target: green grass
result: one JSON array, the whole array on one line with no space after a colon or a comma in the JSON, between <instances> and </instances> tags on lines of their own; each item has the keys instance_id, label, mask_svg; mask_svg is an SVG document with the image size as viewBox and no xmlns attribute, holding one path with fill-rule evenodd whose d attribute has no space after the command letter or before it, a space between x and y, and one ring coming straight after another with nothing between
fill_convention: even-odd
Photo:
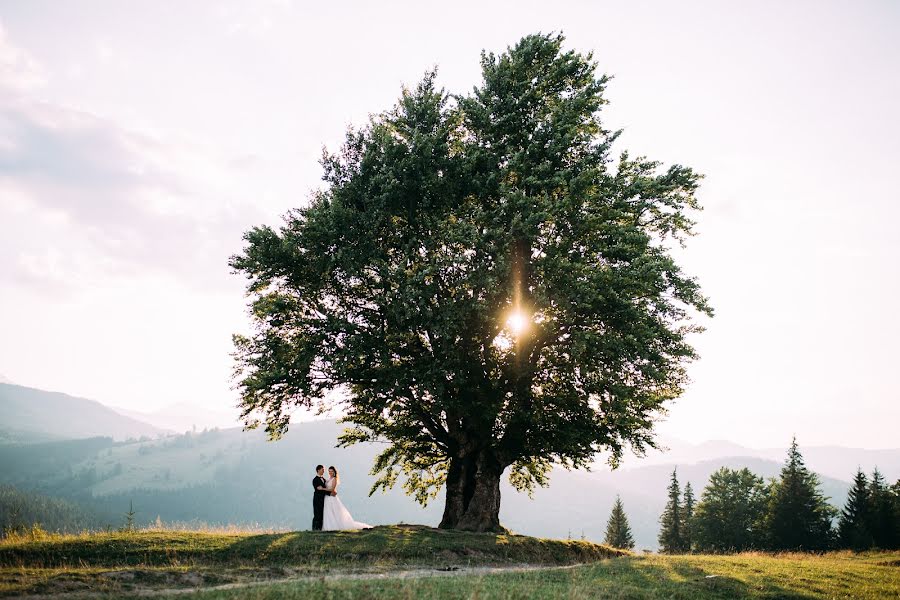
<instances>
[{"instance_id":1,"label":"green grass","mask_svg":"<svg viewBox=\"0 0 900 600\"><path fill-rule=\"evenodd\" d=\"M520 564L563 565L595 561L623 554L617 550L584 541L548 540L516 535L479 534L400 525L377 527L371 530L342 532L300 532L259 534L147 531L132 533L99 533L69 536L50 536L43 539L14 539L0 542L0 594L45 593L85 589L121 592L139 588L192 587L323 574L339 570L347 572L380 572L421 567L446 568Z\"/></svg>"},{"instance_id":2,"label":"green grass","mask_svg":"<svg viewBox=\"0 0 900 600\"><path fill-rule=\"evenodd\" d=\"M382 599L403 598L427 600L470 599L495 600L561 598L574 599L681 599L689 600L758 598L779 599L857 598L870 599L900 598L900 553L866 555L834 554L822 556L796 555L771 556L761 555L713 556L626 556L574 568L476 576L351 581L325 578L315 581L269 584L233 590L199 591L189 597L205 600L248 599Z\"/></svg>"},{"instance_id":3,"label":"green grass","mask_svg":"<svg viewBox=\"0 0 900 600\"><path fill-rule=\"evenodd\" d=\"M35 540L20 539L0 541L0 596L86 591L107 598L137 597L153 590L180 589L192 598L212 600L296 598L305 600L316 599L411 598L427 600L465 599L594 598L626 599L655 598L697 599L766 598L900 598L900 553L833 553L819 556L802 554L743 554L731 556L692 555L686 556L631 555L589 542L538 539L522 536L441 531L420 526L388 526L366 531L327 533L232 534L164 531L58 536ZM524 564L541 566L539 570L487 572L488 566L511 568ZM231 584L232 589L202 589Z\"/></svg>"}]
</instances>

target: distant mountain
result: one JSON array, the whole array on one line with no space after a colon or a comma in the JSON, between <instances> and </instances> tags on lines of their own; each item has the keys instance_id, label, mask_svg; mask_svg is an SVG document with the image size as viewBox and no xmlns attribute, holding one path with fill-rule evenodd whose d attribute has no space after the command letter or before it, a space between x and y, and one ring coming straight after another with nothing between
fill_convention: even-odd
<instances>
[{"instance_id":1,"label":"distant mountain","mask_svg":"<svg viewBox=\"0 0 900 600\"><path fill-rule=\"evenodd\" d=\"M799 440L806 465L818 473L831 477L845 480L852 477L858 466L869 474L876 466L891 482L900 478L900 449L887 449L877 450L831 446L803 446L803 440ZM787 455L787 445L783 448L752 448L721 440L708 441L698 444L693 444L679 440L663 439L660 444L667 449L663 451L651 451L645 458L627 457L624 461L624 468L639 467L660 464L691 464L709 460L731 457L753 457L782 463Z\"/></svg>"},{"instance_id":2,"label":"distant mountain","mask_svg":"<svg viewBox=\"0 0 900 600\"><path fill-rule=\"evenodd\" d=\"M0 374L0 384L12 384L15 383L6 377L1 373Z\"/></svg>"},{"instance_id":3,"label":"distant mountain","mask_svg":"<svg viewBox=\"0 0 900 600\"><path fill-rule=\"evenodd\" d=\"M65 394L9 384L0 384L0 440L7 442L36 442L57 439L71 439L107 436L117 440L147 436L151 437L164 433L161 429L135 419L121 415L98 402Z\"/></svg>"},{"instance_id":4,"label":"distant mountain","mask_svg":"<svg viewBox=\"0 0 900 600\"><path fill-rule=\"evenodd\" d=\"M238 409L227 410L215 409L188 402L178 402L155 411L144 412L112 406L110 408L124 415L172 432L183 433L187 431L215 428L225 429L239 426L238 415Z\"/></svg>"}]
</instances>

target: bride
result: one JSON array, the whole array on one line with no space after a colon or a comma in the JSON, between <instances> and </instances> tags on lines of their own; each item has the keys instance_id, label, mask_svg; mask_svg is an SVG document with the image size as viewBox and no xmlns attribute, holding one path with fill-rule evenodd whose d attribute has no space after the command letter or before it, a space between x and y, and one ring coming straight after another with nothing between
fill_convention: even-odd
<instances>
[{"instance_id":1,"label":"bride","mask_svg":"<svg viewBox=\"0 0 900 600\"><path fill-rule=\"evenodd\" d=\"M329 495L324 497L323 522L322 530L345 530L371 528L371 525L361 522L355 521L340 499L338 495ZM336 492L340 482L338 473L334 466L328 468L330 478L326 484L326 490Z\"/></svg>"}]
</instances>

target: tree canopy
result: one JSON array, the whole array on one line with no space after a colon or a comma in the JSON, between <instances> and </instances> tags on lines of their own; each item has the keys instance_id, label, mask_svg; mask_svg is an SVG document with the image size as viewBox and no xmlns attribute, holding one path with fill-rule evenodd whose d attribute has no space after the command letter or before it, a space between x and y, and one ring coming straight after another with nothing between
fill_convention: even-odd
<instances>
[{"instance_id":1,"label":"tree canopy","mask_svg":"<svg viewBox=\"0 0 900 600\"><path fill-rule=\"evenodd\" d=\"M768 489L762 479L745 468L736 470L723 467L710 475L709 482L703 491L691 524L696 550L703 552L738 552L755 548L764 548L764 522L768 499Z\"/></svg>"},{"instance_id":2,"label":"tree canopy","mask_svg":"<svg viewBox=\"0 0 900 600\"><path fill-rule=\"evenodd\" d=\"M293 407L323 408L339 389L348 429L341 443L388 442L372 469L379 477L373 491L402 481L405 489L423 503L447 489L442 526L478 530L499 529L500 478L505 470L519 491L546 484L551 466L584 467L605 451L615 466L628 446L639 452L653 446L653 422L688 383L684 365L696 356L686 336L700 330L694 316L712 312L696 281L681 271L671 249L691 235L699 174L678 164L662 170L659 163L623 152L613 159L610 148L619 133L605 129L600 118L608 76L598 76L592 56L564 50L562 35L529 35L499 55L482 53L482 82L468 95L451 95L439 88L431 71L390 110L374 116L366 126L349 131L341 150L323 157L325 187L307 205L290 212L279 229L261 225L246 232L244 252L233 257L230 266L247 277L254 331L250 336L235 336L238 383L246 426L264 425L273 439L286 432Z\"/></svg>"}]
</instances>

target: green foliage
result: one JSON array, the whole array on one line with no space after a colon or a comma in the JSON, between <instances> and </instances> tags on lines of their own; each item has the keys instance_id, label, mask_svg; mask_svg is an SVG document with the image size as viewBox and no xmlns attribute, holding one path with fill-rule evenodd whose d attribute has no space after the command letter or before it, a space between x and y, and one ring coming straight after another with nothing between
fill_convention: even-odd
<instances>
[{"instance_id":1,"label":"green foliage","mask_svg":"<svg viewBox=\"0 0 900 600\"><path fill-rule=\"evenodd\" d=\"M895 499L881 474L876 467L869 482L868 495L868 514L873 543L876 548L888 549L900 547L900 540L898 536L900 532L900 522L896 520Z\"/></svg>"},{"instance_id":2,"label":"green foliage","mask_svg":"<svg viewBox=\"0 0 900 600\"><path fill-rule=\"evenodd\" d=\"M668 500L663 513L660 518L661 527L658 539L661 553L680 553L690 550L685 544L683 518L683 504L676 470L673 471L668 491Z\"/></svg>"},{"instance_id":3,"label":"green foliage","mask_svg":"<svg viewBox=\"0 0 900 600\"><path fill-rule=\"evenodd\" d=\"M768 490L762 479L746 469L734 470L723 467L711 475L709 482L703 491L692 522L695 551L701 552L737 552L745 550L765 548L765 539L763 525L768 503Z\"/></svg>"},{"instance_id":4,"label":"green foliage","mask_svg":"<svg viewBox=\"0 0 900 600\"><path fill-rule=\"evenodd\" d=\"M11 485L0 485L0 531L4 535L29 535L33 532L40 530L71 533L98 526L100 521L93 513L70 501L46 496L32 492L21 490Z\"/></svg>"},{"instance_id":5,"label":"green foliage","mask_svg":"<svg viewBox=\"0 0 900 600\"><path fill-rule=\"evenodd\" d=\"M766 531L768 539L768 547L774 550L794 550L817 551L828 549L832 543L832 519L837 515L837 510L828 504L827 500L818 489L820 483L817 475L806 468L795 438L788 452L788 456L778 481L773 482L766 519Z\"/></svg>"},{"instance_id":6,"label":"green foliage","mask_svg":"<svg viewBox=\"0 0 900 600\"><path fill-rule=\"evenodd\" d=\"M695 312L712 313L696 282L683 273L670 252L670 242L691 236L699 175L679 164L659 172L660 163L622 153L614 160L609 151L618 133L605 130L599 118L607 76L597 77L593 57L562 49L563 36L532 34L500 55L482 54L482 83L468 96L451 96L436 87L434 72L366 126L348 133L341 151L323 156L326 186L306 207L290 212L279 230L264 226L245 233L246 248L229 263L247 277L255 330L251 336L235 336L236 373L246 425L253 428L263 419L271 439L285 433L294 406L325 410L329 390L343 390L349 429L341 442L386 441L389 446L373 467L381 476L375 487L390 488L402 475L406 489L424 504L455 474L477 468L482 476L452 482L467 503L474 497L499 507L499 495L465 488L485 484L511 466L511 483L523 491L545 483L550 466L586 467L598 452L609 451L615 465L628 445L640 451L653 446L653 417L682 392L687 381L685 363L695 357L686 335L700 329L690 321ZM512 309L528 315L528 328L516 336L505 323Z\"/></svg>"},{"instance_id":7,"label":"green foliage","mask_svg":"<svg viewBox=\"0 0 900 600\"><path fill-rule=\"evenodd\" d=\"M605 544L615 548L630 550L634 548L635 544L623 505L618 495L607 524L604 542Z\"/></svg>"},{"instance_id":8,"label":"green foliage","mask_svg":"<svg viewBox=\"0 0 900 600\"><path fill-rule=\"evenodd\" d=\"M853 485L848 494L847 500L841 513L838 528L839 542L842 547L858 550L872 548L874 541L870 528L871 520L869 512L870 504L868 481L863 471L859 468L854 478Z\"/></svg>"},{"instance_id":9,"label":"green foliage","mask_svg":"<svg viewBox=\"0 0 900 600\"><path fill-rule=\"evenodd\" d=\"M695 500L692 487L690 482L686 482L683 497L682 526L682 530L683 544L685 551L690 552L693 548L693 521L695 509Z\"/></svg>"},{"instance_id":10,"label":"green foliage","mask_svg":"<svg viewBox=\"0 0 900 600\"><path fill-rule=\"evenodd\" d=\"M129 533L133 533L135 530L135 517L136 513L133 506L133 501L129 501L129 511L124 515L125 519L125 522L123 526L120 530L122 532Z\"/></svg>"}]
</instances>

